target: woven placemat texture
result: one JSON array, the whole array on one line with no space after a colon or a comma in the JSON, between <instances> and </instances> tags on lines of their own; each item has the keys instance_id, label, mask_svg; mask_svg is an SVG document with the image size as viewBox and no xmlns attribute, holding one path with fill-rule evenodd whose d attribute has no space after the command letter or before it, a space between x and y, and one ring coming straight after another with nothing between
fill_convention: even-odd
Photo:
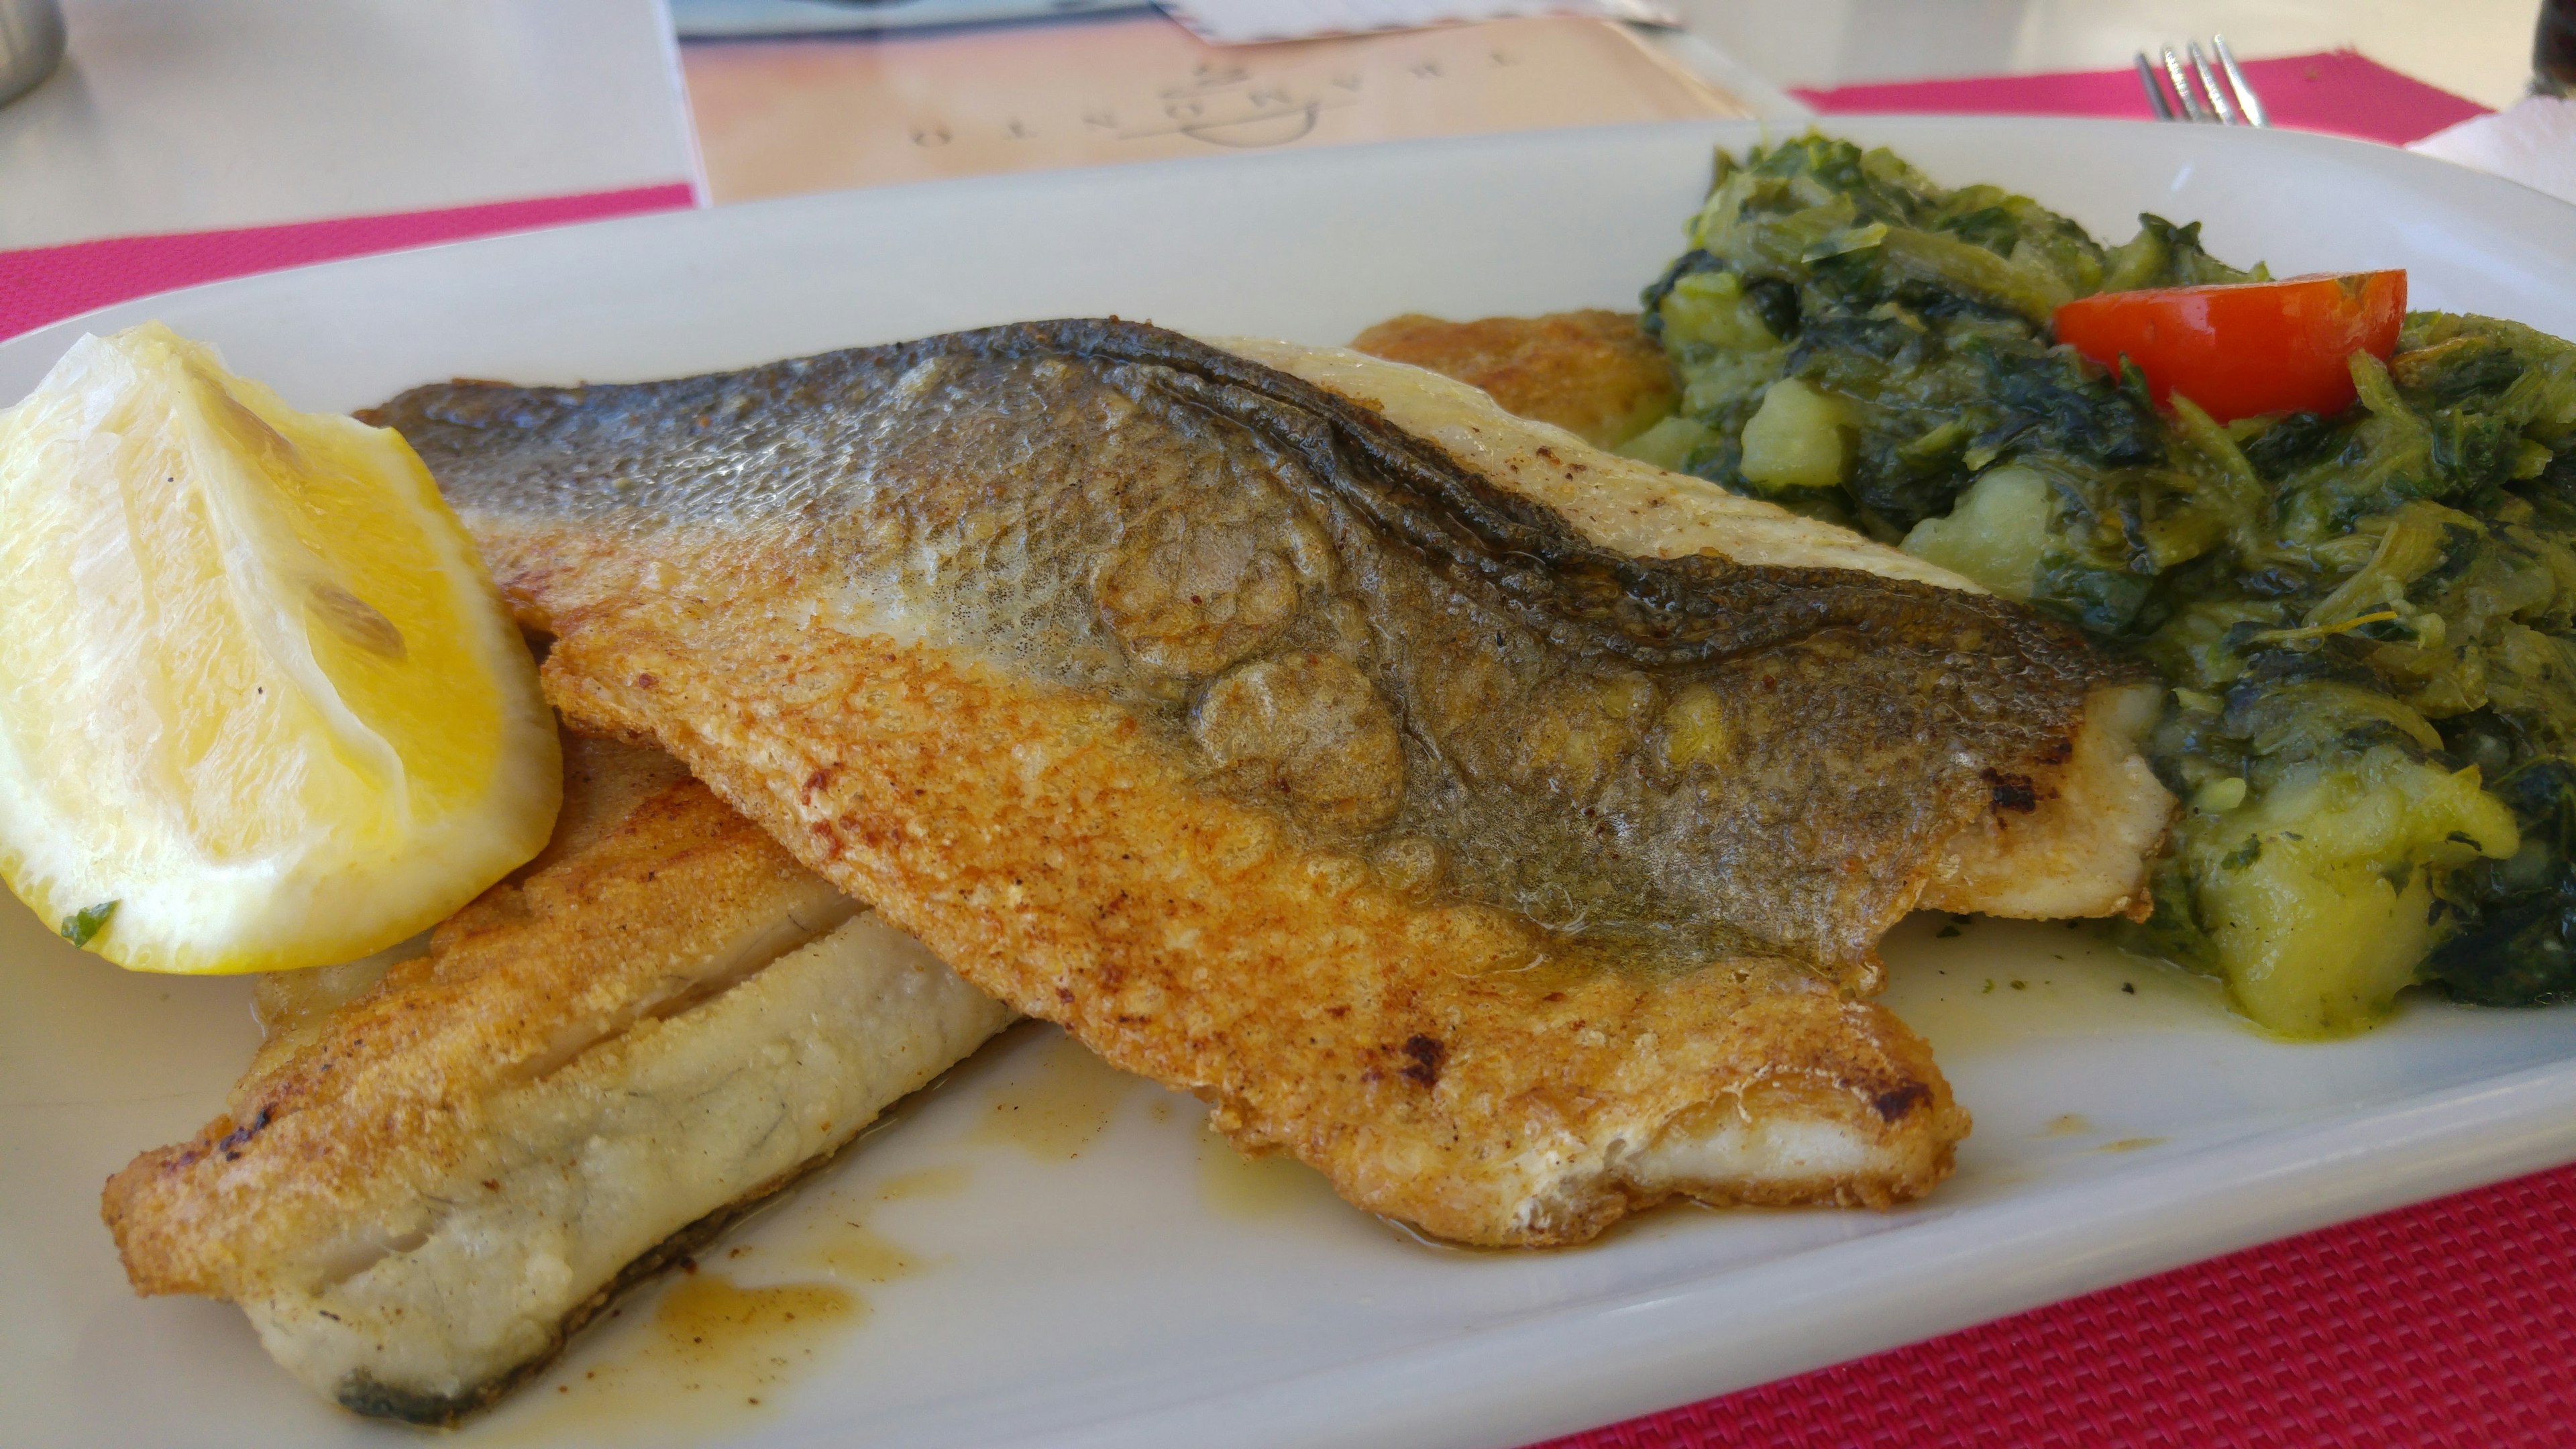
<instances>
[{"instance_id":1,"label":"woven placemat texture","mask_svg":"<svg viewBox=\"0 0 2576 1449\"><path fill-rule=\"evenodd\" d=\"M1547 1449L1817 1449L2189 1446L2318 1449L2322 1446L2576 1446L2576 1166L2546 1172L2254 1248L1918 1344L1550 1443Z\"/></svg>"}]
</instances>

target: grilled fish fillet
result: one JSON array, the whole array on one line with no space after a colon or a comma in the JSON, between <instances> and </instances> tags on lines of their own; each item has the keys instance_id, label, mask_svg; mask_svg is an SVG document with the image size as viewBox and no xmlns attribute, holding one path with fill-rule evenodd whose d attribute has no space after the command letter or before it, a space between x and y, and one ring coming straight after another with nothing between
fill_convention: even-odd
<instances>
[{"instance_id":1,"label":"grilled fish fillet","mask_svg":"<svg viewBox=\"0 0 2576 1449\"><path fill-rule=\"evenodd\" d=\"M440 927L450 942L493 914L513 911L523 902L522 883L565 858L584 853L628 822L648 799L690 779L685 767L663 751L598 738L569 735L562 740L563 793L555 823L545 847ZM240 1116L245 1089L308 1045L336 1011L378 985L392 965L428 953L435 932L358 961L303 970L263 973L253 979L253 1013L263 1032L261 1044L232 1093L227 1107Z\"/></svg>"},{"instance_id":2,"label":"grilled fish fillet","mask_svg":"<svg viewBox=\"0 0 2576 1449\"><path fill-rule=\"evenodd\" d=\"M579 741L567 754L567 808L548 853L437 929L427 955L369 972L341 969L261 993L272 1037L220 1116L191 1141L145 1153L108 1183L102 1208L138 1291L211 1294L240 1303L273 1356L310 1387L363 1414L449 1423L542 1364L620 1289L677 1257L847 1142L889 1103L929 1081L1005 1024L1010 1013L806 869L666 759L631 747Z\"/></svg>"},{"instance_id":3,"label":"grilled fish fillet","mask_svg":"<svg viewBox=\"0 0 2576 1449\"><path fill-rule=\"evenodd\" d=\"M463 515L522 622L557 636L544 671L555 702L582 726L656 740L807 863L1015 1008L1059 1022L1113 1064L1199 1094L1240 1147L1294 1151L1356 1204L1472 1244L1564 1244L1675 1192L1714 1202L1894 1202L1938 1182L1967 1123L1919 1039L1863 996L1881 984L1874 941L2005 814L2036 813L2096 731L2135 728L2112 704L2136 677L2065 630L1865 539L1603 454L1436 375L1347 353L1197 341L1134 323L1062 322L992 329L667 383L549 389L465 383L416 389L372 414L407 435ZM2142 846L2070 894L2108 911L2136 897ZM2103 816L2159 831L2171 801L2134 773Z\"/></svg>"},{"instance_id":4,"label":"grilled fish fillet","mask_svg":"<svg viewBox=\"0 0 2576 1449\"><path fill-rule=\"evenodd\" d=\"M1551 422L1563 407L1581 412L1633 390L1636 359L1601 356L1598 343L1553 326L1566 318L1601 318L1634 326L1621 313L1579 313L1454 324L1403 316L1363 332L1352 349L1428 367L1443 378L1408 377L1346 352L1236 338L1234 350L1378 407L1386 416L1555 510L1592 542L1644 557L1681 558L1707 548L1731 556L1754 538L1762 520L1788 517L1698 481L1617 456L1569 458L1530 428L1504 435L1491 429L1488 401L1520 416ZM2059 919L2123 914L2142 922L2151 912L2141 862L2161 845L2174 806L2138 747L2159 712L2160 690L2144 683L2097 692L2064 752L2051 749L2026 775L1998 777L1994 809L1945 843L1916 902L1921 908L2023 919ZM1913 566L1897 576L1934 579L1954 589L1978 587L1889 550L1818 555L1835 566L1880 571L1898 559ZM1512 340L1514 365L1493 393L1486 349L1495 333ZM1807 524L1794 536L1850 538L1844 531Z\"/></svg>"}]
</instances>

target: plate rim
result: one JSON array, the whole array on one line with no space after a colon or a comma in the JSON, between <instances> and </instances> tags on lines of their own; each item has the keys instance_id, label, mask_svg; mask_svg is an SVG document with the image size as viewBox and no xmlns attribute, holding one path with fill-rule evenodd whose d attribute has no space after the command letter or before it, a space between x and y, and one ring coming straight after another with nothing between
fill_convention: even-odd
<instances>
[{"instance_id":1,"label":"plate rim","mask_svg":"<svg viewBox=\"0 0 2576 1449\"><path fill-rule=\"evenodd\" d=\"M192 303L349 270L371 269L426 255L505 249L539 238L593 236L664 229L743 229L782 218L922 196L946 197L1101 182L1143 184L1268 167L1302 168L1354 157L1509 149L1536 139L1700 134L1722 144L1816 131L1997 130L2063 133L2073 138L2149 131L2221 146L2275 146L2353 161L2367 169L2403 172L2433 188L2483 196L2488 203L2534 212L2534 222L2576 223L2576 203L2507 178L2416 152L2337 134L2276 128L2218 127L2115 118L1894 112L1840 116L1717 118L1612 123L1355 143L1337 147L1177 158L900 182L590 219L336 258L172 288L113 302L0 339L0 372L31 344L57 337L52 354L104 319L130 326L137 314L182 298ZM0 408L19 400L0 393Z\"/></svg>"}]
</instances>

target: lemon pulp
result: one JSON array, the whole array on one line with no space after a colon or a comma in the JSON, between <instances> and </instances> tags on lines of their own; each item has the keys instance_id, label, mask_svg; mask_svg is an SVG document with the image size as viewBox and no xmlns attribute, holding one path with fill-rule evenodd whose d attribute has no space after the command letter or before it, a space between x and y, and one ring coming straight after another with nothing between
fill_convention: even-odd
<instances>
[{"instance_id":1,"label":"lemon pulp","mask_svg":"<svg viewBox=\"0 0 2576 1449\"><path fill-rule=\"evenodd\" d=\"M346 960L386 947L441 919L543 846L560 797L558 742L526 648L424 466L397 434L338 415L297 412L260 384L227 374L210 349L149 324L75 344L29 399L0 415L0 852L0 877L45 919L126 967L183 972L274 970Z\"/></svg>"}]
</instances>

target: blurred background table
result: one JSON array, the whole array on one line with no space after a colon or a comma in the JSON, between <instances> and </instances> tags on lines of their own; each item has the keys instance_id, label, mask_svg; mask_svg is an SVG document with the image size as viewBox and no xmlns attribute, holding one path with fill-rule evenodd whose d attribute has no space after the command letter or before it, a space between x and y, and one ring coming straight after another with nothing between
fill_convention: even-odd
<instances>
[{"instance_id":1,"label":"blurred background table","mask_svg":"<svg viewBox=\"0 0 2576 1449\"><path fill-rule=\"evenodd\" d=\"M700 82L719 197L736 170L746 195L796 186L761 149L808 152L817 185L908 179L919 170L872 164L847 134L796 133L797 98L758 88L797 67L748 63L780 42L728 40L676 44L661 0L63 0L72 40L61 71L0 114L0 249L691 184L705 188L681 61ZM1611 55L1613 27L1587 20L1498 22L1550 85L1418 87L1426 98L1383 107L1362 126L1320 126L1316 140L1713 113L1804 114L1781 88L2121 67L2137 49L2221 30L2247 57L2350 49L2485 107L2507 106L2525 87L2537 0L1781 0L1670 0L1686 29L1637 34L1661 69ZM1148 51L1130 71L1333 63L1433 66L1469 43L1454 31L1232 51L1203 45L1149 12L1134 9L1036 26L799 43L820 114L855 103L865 118L900 127L902 106L979 65L1018 64L1047 50L1078 57L1087 76L1125 50ZM1176 143L1212 149L1264 139L1241 132Z\"/></svg>"},{"instance_id":2,"label":"blurred background table","mask_svg":"<svg viewBox=\"0 0 2576 1449\"><path fill-rule=\"evenodd\" d=\"M1822 88L1896 80L2126 68L2136 52L2223 32L2239 56L2254 57L2353 49L2377 62L2497 110L2525 94L2539 0L1669 0L1692 30L1783 87Z\"/></svg>"},{"instance_id":3,"label":"blurred background table","mask_svg":"<svg viewBox=\"0 0 2576 1449\"><path fill-rule=\"evenodd\" d=\"M0 112L0 249L51 245L93 238L259 225L641 187L691 179L695 164L673 37L657 0L68 0L68 55L53 77Z\"/></svg>"}]
</instances>

